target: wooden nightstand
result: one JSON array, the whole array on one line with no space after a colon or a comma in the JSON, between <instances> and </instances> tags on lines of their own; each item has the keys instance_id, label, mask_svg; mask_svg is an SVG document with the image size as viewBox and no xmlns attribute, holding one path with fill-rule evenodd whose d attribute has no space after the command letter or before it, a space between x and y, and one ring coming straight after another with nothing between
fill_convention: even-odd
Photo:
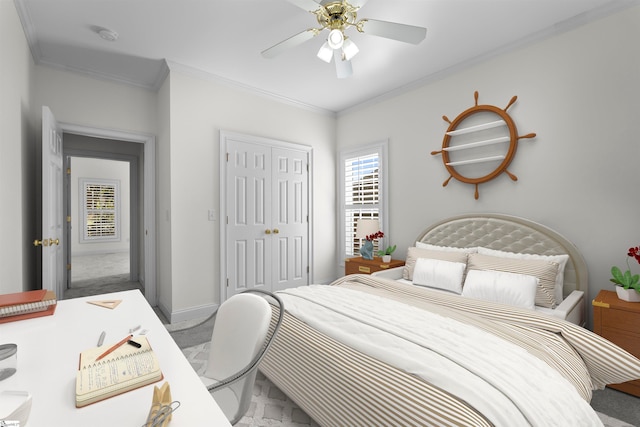
<instances>
[{"instance_id":1,"label":"wooden nightstand","mask_svg":"<svg viewBox=\"0 0 640 427\"><path fill-rule=\"evenodd\" d=\"M406 263L402 260L396 260L392 259L389 263L384 263L381 257L376 257L372 260L367 260L360 257L356 257L352 258L345 259L345 275L354 274L370 274L379 271L391 268L400 267Z\"/></svg>"},{"instance_id":2,"label":"wooden nightstand","mask_svg":"<svg viewBox=\"0 0 640 427\"><path fill-rule=\"evenodd\" d=\"M637 326L640 325L640 303L633 303L620 300L614 291L601 290L592 302L593 310L594 332L623 348L635 356L640 358L640 331ZM626 383L609 385L609 387L640 397L640 380L635 380Z\"/></svg>"}]
</instances>

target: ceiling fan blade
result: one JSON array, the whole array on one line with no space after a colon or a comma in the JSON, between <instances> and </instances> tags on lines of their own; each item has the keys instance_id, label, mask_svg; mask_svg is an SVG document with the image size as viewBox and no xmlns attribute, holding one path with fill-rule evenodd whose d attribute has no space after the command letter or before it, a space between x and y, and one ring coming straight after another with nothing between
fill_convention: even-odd
<instances>
[{"instance_id":1,"label":"ceiling fan blade","mask_svg":"<svg viewBox=\"0 0 640 427\"><path fill-rule=\"evenodd\" d=\"M334 49L334 61L336 65L336 71L337 77L341 79L346 78L351 76L353 72L351 61L345 60L343 59L341 49Z\"/></svg>"},{"instance_id":2,"label":"ceiling fan blade","mask_svg":"<svg viewBox=\"0 0 640 427\"><path fill-rule=\"evenodd\" d=\"M384 21L369 19L364 19L360 22L362 25L362 33L369 34L414 44L419 44L426 36L427 29L426 28Z\"/></svg>"},{"instance_id":3,"label":"ceiling fan blade","mask_svg":"<svg viewBox=\"0 0 640 427\"><path fill-rule=\"evenodd\" d=\"M367 0L350 0L349 3L353 6L357 8L361 8L365 4L367 3Z\"/></svg>"},{"instance_id":4,"label":"ceiling fan blade","mask_svg":"<svg viewBox=\"0 0 640 427\"><path fill-rule=\"evenodd\" d=\"M321 6L319 3L313 0L287 0L291 3L306 11L313 12L319 9Z\"/></svg>"},{"instance_id":5,"label":"ceiling fan blade","mask_svg":"<svg viewBox=\"0 0 640 427\"><path fill-rule=\"evenodd\" d=\"M299 45L313 38L319 33L319 29L308 29L289 38L261 52L261 55L266 58L272 58L280 54L289 49Z\"/></svg>"}]
</instances>

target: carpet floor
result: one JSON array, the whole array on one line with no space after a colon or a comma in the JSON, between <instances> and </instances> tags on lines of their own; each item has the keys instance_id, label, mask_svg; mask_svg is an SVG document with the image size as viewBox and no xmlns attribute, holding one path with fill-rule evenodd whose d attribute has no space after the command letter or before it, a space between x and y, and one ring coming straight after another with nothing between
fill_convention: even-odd
<instances>
[{"instance_id":1,"label":"carpet floor","mask_svg":"<svg viewBox=\"0 0 640 427\"><path fill-rule=\"evenodd\" d=\"M112 283L124 281L128 281L130 272L129 251L124 252L115 252L95 254L73 255L71 261L72 266L71 273L71 288L92 285L96 283L95 279L100 280L104 283ZM120 279L124 275L124 280Z\"/></svg>"}]
</instances>

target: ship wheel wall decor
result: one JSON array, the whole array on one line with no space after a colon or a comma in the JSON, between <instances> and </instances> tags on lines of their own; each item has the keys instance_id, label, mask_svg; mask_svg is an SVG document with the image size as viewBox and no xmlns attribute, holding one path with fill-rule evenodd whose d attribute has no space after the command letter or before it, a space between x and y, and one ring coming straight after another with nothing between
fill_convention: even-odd
<instances>
[{"instance_id":1,"label":"ship wheel wall decor","mask_svg":"<svg viewBox=\"0 0 640 427\"><path fill-rule=\"evenodd\" d=\"M445 116L442 117L449 125L444 137L441 150L431 152L432 156L441 154L444 165L450 175L442 185L446 187L452 177L463 183L475 185L475 199L479 198L478 185L489 181L504 172L515 182L518 178L506 169L514 157L519 139L536 137L535 132L519 136L514 121L506 111L517 101L517 96L513 96L504 110L493 105L478 105L478 91L474 94L475 105L461 113L452 121Z\"/></svg>"}]
</instances>

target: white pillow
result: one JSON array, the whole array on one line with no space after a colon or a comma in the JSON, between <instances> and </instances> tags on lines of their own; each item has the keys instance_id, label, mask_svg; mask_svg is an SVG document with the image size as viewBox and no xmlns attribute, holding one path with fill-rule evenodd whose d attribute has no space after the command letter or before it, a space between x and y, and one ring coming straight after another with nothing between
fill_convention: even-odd
<instances>
[{"instance_id":1,"label":"white pillow","mask_svg":"<svg viewBox=\"0 0 640 427\"><path fill-rule=\"evenodd\" d=\"M478 248L476 247L468 248L464 248L448 246L442 246L434 245L417 241L416 242L415 247L423 249L435 250L439 251L452 252L460 252L469 254L470 253L477 253Z\"/></svg>"},{"instance_id":2,"label":"white pillow","mask_svg":"<svg viewBox=\"0 0 640 427\"><path fill-rule=\"evenodd\" d=\"M532 254L518 253L503 251L481 247L478 247L478 253L486 255L497 256L506 258L521 259L528 259L545 260L555 262L558 264L558 269L555 280L554 294L557 305L558 304L563 301L564 270L569 258L569 254L555 255L544 255Z\"/></svg>"},{"instance_id":3,"label":"white pillow","mask_svg":"<svg viewBox=\"0 0 640 427\"><path fill-rule=\"evenodd\" d=\"M403 271L403 279L411 281L413 280L413 273L416 261L420 258L425 258L441 260L453 262L460 262L466 264L469 255L465 253L457 251L440 251L414 247L408 247L407 254Z\"/></svg>"},{"instance_id":4,"label":"white pillow","mask_svg":"<svg viewBox=\"0 0 640 427\"><path fill-rule=\"evenodd\" d=\"M462 296L500 303L534 310L535 306L535 298L538 285L538 277L516 273L487 270L470 270L467 274L464 284Z\"/></svg>"},{"instance_id":5,"label":"white pillow","mask_svg":"<svg viewBox=\"0 0 640 427\"><path fill-rule=\"evenodd\" d=\"M447 261L428 258L418 258L413 273L413 284L446 290L459 294L462 292L462 283L466 265L465 263Z\"/></svg>"}]
</instances>

